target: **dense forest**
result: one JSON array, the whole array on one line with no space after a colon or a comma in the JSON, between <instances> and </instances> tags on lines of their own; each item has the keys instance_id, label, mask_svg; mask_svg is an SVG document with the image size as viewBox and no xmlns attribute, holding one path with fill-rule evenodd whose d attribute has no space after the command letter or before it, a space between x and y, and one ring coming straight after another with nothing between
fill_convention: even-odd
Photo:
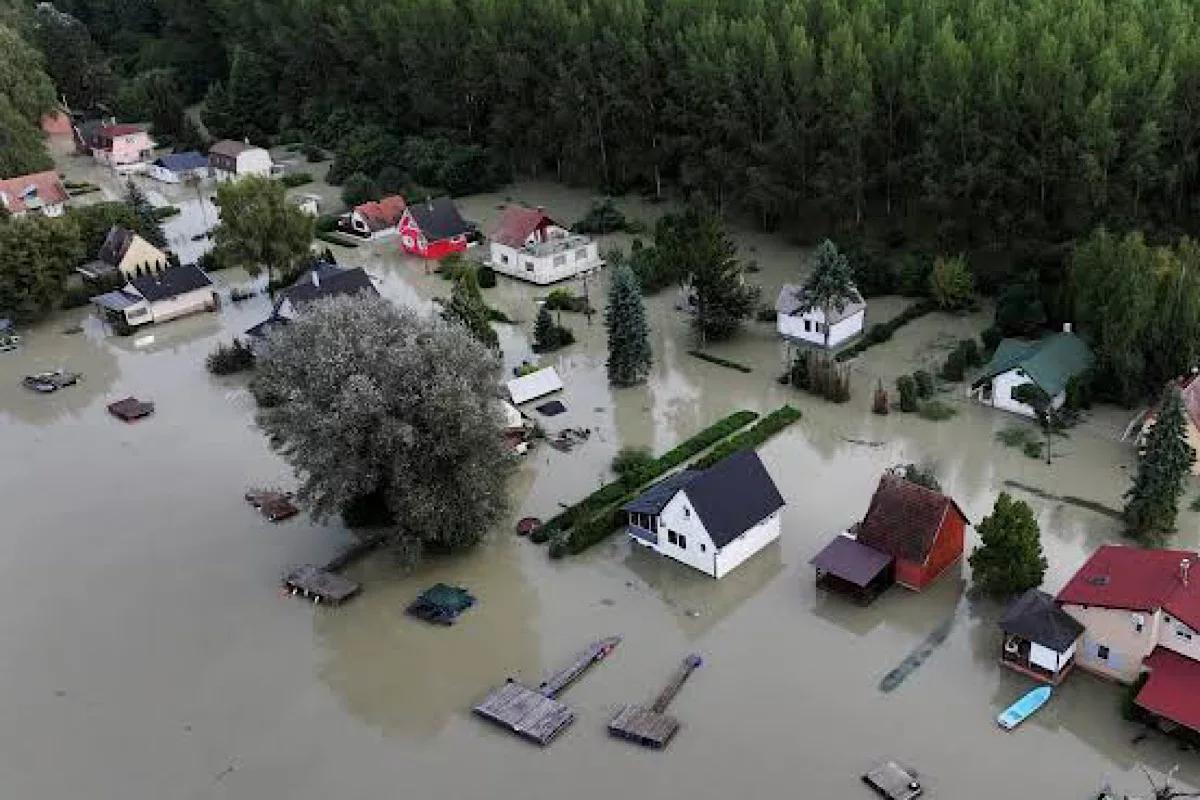
<instances>
[{"instance_id":1,"label":"dense forest","mask_svg":"<svg viewBox=\"0 0 1200 800\"><path fill-rule=\"evenodd\" d=\"M718 209L750 212L766 227L854 227L870 221L883 231L929 232L948 245L1067 239L1103 224L1167 232L1190 229L1200 181L1200 26L1193 0L483 0L58 0L55 6L81 22L70 60L51 52L46 66L70 101L84 104L150 75L169 79L188 103L209 94L220 127L256 135L298 131L325 147L337 148L353 135L396 141L419 134L482 148L505 170L625 190L658 191L663 184L703 193Z\"/></svg>"}]
</instances>

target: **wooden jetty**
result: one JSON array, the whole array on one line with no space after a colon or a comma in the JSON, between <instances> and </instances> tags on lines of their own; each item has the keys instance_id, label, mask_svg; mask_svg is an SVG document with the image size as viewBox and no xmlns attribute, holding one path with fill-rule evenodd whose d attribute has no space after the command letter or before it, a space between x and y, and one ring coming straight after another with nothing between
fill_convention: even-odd
<instances>
[{"instance_id":1,"label":"wooden jetty","mask_svg":"<svg viewBox=\"0 0 1200 800\"><path fill-rule=\"evenodd\" d=\"M551 675L534 689L511 680L494 690L480 703L472 708L475 713L544 747L575 720L575 712L555 697L572 684L597 662L604 659L620 642L620 637L609 637L598 641L574 656L567 666Z\"/></svg>"},{"instance_id":2,"label":"wooden jetty","mask_svg":"<svg viewBox=\"0 0 1200 800\"><path fill-rule=\"evenodd\" d=\"M313 599L314 603L325 603L331 605L338 605L356 595L360 590L360 585L342 576L310 564L299 567L283 577L283 586L292 594L300 594L307 598Z\"/></svg>"},{"instance_id":3,"label":"wooden jetty","mask_svg":"<svg viewBox=\"0 0 1200 800\"><path fill-rule=\"evenodd\" d=\"M285 520L297 515L299 511L294 502L292 493L271 489L250 489L245 494L246 500L252 505L259 510L262 515L272 522L277 522Z\"/></svg>"},{"instance_id":4,"label":"wooden jetty","mask_svg":"<svg viewBox=\"0 0 1200 800\"><path fill-rule=\"evenodd\" d=\"M677 719L664 712L691 674L702 662L700 656L692 654L685 658L657 697L649 707L638 705L627 705L620 707L608 725L608 730L612 735L641 745L658 749L664 748L681 726Z\"/></svg>"}]
</instances>

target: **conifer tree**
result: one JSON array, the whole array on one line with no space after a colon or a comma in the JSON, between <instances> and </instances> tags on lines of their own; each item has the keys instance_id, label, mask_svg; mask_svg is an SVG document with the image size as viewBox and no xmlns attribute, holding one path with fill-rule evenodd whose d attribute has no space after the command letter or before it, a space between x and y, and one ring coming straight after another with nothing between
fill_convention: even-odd
<instances>
[{"instance_id":1,"label":"conifer tree","mask_svg":"<svg viewBox=\"0 0 1200 800\"><path fill-rule=\"evenodd\" d=\"M825 239L818 248L814 268L803 289L801 311L818 309L824 312L826 319L823 327L825 348L829 349L831 332L829 317L840 313L857 298L853 274L846 256L842 254L831 240Z\"/></svg>"},{"instance_id":2,"label":"conifer tree","mask_svg":"<svg viewBox=\"0 0 1200 800\"><path fill-rule=\"evenodd\" d=\"M151 244L160 249L165 249L167 245L167 239L152 205L138 186L130 178L127 182L126 201L138 217L138 233Z\"/></svg>"},{"instance_id":3,"label":"conifer tree","mask_svg":"<svg viewBox=\"0 0 1200 800\"><path fill-rule=\"evenodd\" d=\"M549 311L544 304L539 311L535 324L533 348L535 352L544 352L553 350L557 345L557 328Z\"/></svg>"},{"instance_id":4,"label":"conifer tree","mask_svg":"<svg viewBox=\"0 0 1200 800\"><path fill-rule=\"evenodd\" d=\"M461 269L457 277L450 298L442 313L444 319L461 324L479 341L492 350L499 349L499 341L497 333L490 325L488 309L482 297L474 269Z\"/></svg>"},{"instance_id":5,"label":"conifer tree","mask_svg":"<svg viewBox=\"0 0 1200 800\"><path fill-rule=\"evenodd\" d=\"M605 316L605 324L608 334L609 357L607 363L609 382L618 386L628 386L644 380L652 362L648 325L637 279L628 265L620 264L613 273Z\"/></svg>"},{"instance_id":6,"label":"conifer tree","mask_svg":"<svg viewBox=\"0 0 1200 800\"><path fill-rule=\"evenodd\" d=\"M1169 534L1174 531L1179 502L1197 455L1186 439L1186 426L1181 395L1177 388L1172 388L1165 395L1155 422L1146 437L1145 449L1139 459L1137 471L1133 484L1125 496L1127 501L1124 513L1127 527L1126 535L1147 546L1161 546Z\"/></svg>"},{"instance_id":7,"label":"conifer tree","mask_svg":"<svg viewBox=\"0 0 1200 800\"><path fill-rule=\"evenodd\" d=\"M739 329L743 321L752 315L759 297L759 288L745 283L742 266L736 257L736 247L721 227L717 218L711 214L705 213L697 216L690 232L692 239L685 246L686 267L695 301L693 324L703 341L728 339Z\"/></svg>"},{"instance_id":8,"label":"conifer tree","mask_svg":"<svg viewBox=\"0 0 1200 800\"><path fill-rule=\"evenodd\" d=\"M982 542L969 557L974 582L986 593L996 596L1017 594L1041 585L1048 565L1040 544L1040 531L1031 507L1023 501L1014 499L1006 493L1001 493L995 503L992 514L984 518L977 527Z\"/></svg>"}]
</instances>

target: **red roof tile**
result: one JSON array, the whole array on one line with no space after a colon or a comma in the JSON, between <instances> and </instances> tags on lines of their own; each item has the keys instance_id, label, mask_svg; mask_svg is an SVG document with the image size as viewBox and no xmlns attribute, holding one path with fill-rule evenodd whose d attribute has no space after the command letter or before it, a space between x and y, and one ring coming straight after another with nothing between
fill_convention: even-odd
<instances>
[{"instance_id":1,"label":"red roof tile","mask_svg":"<svg viewBox=\"0 0 1200 800\"><path fill-rule=\"evenodd\" d=\"M1147 682L1137 696L1136 702L1148 711L1200 732L1200 663L1163 647L1157 647L1142 663L1151 670Z\"/></svg>"},{"instance_id":2,"label":"red roof tile","mask_svg":"<svg viewBox=\"0 0 1200 800\"><path fill-rule=\"evenodd\" d=\"M883 553L922 564L931 552L946 515L952 513L960 515L965 522L966 516L952 499L940 493L893 475L883 475L857 534L858 541Z\"/></svg>"},{"instance_id":3,"label":"red roof tile","mask_svg":"<svg viewBox=\"0 0 1200 800\"><path fill-rule=\"evenodd\" d=\"M397 226L406 208L405 200L399 195L385 197L378 201L363 203L353 209L363 217L372 231L376 231Z\"/></svg>"},{"instance_id":4,"label":"red roof tile","mask_svg":"<svg viewBox=\"0 0 1200 800\"><path fill-rule=\"evenodd\" d=\"M1200 571L1185 586L1181 580L1181 564L1185 559L1196 566L1198 558L1195 552L1180 550L1150 550L1119 545L1106 545L1099 548L1058 594L1057 600L1061 603L1143 611L1152 611L1165 606L1178 608L1173 613L1190 625L1190 619L1200 619Z\"/></svg>"},{"instance_id":5,"label":"red roof tile","mask_svg":"<svg viewBox=\"0 0 1200 800\"><path fill-rule=\"evenodd\" d=\"M505 210L497 227L491 236L491 240L516 248L521 248L531 234L545 223L558 224L541 209L526 208L518 206L509 206Z\"/></svg>"},{"instance_id":6,"label":"red roof tile","mask_svg":"<svg viewBox=\"0 0 1200 800\"><path fill-rule=\"evenodd\" d=\"M37 199L44 205L59 204L67 201L69 197L59 178L58 173L53 170L0 180L0 191L3 195L0 202L10 213L20 213L28 210L27 200Z\"/></svg>"}]
</instances>

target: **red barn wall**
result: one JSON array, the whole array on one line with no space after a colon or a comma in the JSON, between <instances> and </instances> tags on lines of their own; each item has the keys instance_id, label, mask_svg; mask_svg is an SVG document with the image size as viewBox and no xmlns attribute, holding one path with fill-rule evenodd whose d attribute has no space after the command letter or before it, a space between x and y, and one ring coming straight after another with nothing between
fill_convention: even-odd
<instances>
[{"instance_id":1,"label":"red barn wall","mask_svg":"<svg viewBox=\"0 0 1200 800\"><path fill-rule=\"evenodd\" d=\"M932 583L946 570L960 559L964 549L966 521L952 507L947 513L925 564L921 564L904 560L897 560L897 582L909 588L920 590Z\"/></svg>"}]
</instances>

